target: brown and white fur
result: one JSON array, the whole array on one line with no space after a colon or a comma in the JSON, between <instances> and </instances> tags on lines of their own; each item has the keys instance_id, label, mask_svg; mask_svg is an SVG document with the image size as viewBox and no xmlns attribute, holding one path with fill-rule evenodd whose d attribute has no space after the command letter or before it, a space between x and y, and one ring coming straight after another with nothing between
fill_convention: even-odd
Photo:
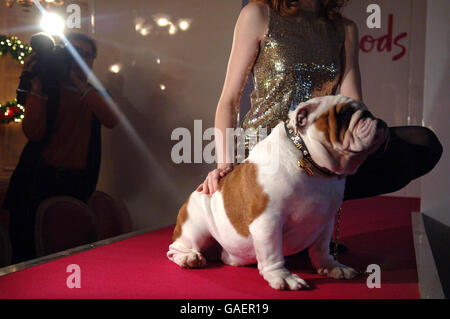
<instances>
[{"instance_id":1,"label":"brown and white fur","mask_svg":"<svg viewBox=\"0 0 450 319\"><path fill-rule=\"evenodd\" d=\"M305 281L285 268L284 256L291 255L308 248L310 258L318 273L339 279L350 279L358 274L355 270L336 261L329 253L329 245L332 234L335 214L342 203L346 176L354 173L370 153L374 152L386 139L387 127L384 122L373 117L364 104L340 95L314 98L301 104L294 110L289 112L289 126L301 135L315 163L335 173L329 178L316 171L312 177L296 165L302 155L287 136L284 127L284 122L280 122L267 137L256 145L245 160L219 182L219 189L211 197L201 192L194 191L180 209L171 245L167 254L168 258L183 268L202 267L206 266L205 250L213 241L221 245L221 259L225 264L238 266L257 263L260 274L275 289L297 290L308 286Z\"/></svg>"}]
</instances>

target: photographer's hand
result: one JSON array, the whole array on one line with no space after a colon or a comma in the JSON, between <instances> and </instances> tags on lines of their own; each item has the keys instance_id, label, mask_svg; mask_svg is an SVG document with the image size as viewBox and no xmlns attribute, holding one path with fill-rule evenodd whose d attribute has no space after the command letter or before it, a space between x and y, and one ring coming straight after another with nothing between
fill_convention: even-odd
<instances>
[{"instance_id":1,"label":"photographer's hand","mask_svg":"<svg viewBox=\"0 0 450 319\"><path fill-rule=\"evenodd\" d=\"M37 54L35 53L31 53L24 61L23 72L33 72L33 70L37 60Z\"/></svg>"},{"instance_id":2,"label":"photographer's hand","mask_svg":"<svg viewBox=\"0 0 450 319\"><path fill-rule=\"evenodd\" d=\"M78 77L76 73L73 71L72 70L70 77L72 83L79 92L81 96L82 95L85 93L87 86L87 81L84 81Z\"/></svg>"},{"instance_id":3,"label":"photographer's hand","mask_svg":"<svg viewBox=\"0 0 450 319\"><path fill-rule=\"evenodd\" d=\"M42 82L39 77L35 76L31 81L31 88L30 92L35 95L41 96L42 94Z\"/></svg>"}]
</instances>

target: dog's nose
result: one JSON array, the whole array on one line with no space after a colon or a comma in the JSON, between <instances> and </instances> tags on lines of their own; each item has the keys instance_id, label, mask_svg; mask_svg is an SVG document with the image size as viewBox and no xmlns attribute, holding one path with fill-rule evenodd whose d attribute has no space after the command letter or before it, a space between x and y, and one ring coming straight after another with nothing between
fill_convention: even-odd
<instances>
[{"instance_id":1,"label":"dog's nose","mask_svg":"<svg viewBox=\"0 0 450 319\"><path fill-rule=\"evenodd\" d=\"M377 129L387 129L387 125L383 120L377 119Z\"/></svg>"}]
</instances>

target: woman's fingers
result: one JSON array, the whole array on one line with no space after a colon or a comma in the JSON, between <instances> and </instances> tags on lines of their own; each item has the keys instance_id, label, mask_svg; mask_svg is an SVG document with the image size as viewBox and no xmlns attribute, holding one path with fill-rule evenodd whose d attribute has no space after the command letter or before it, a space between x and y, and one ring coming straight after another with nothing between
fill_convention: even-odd
<instances>
[{"instance_id":1,"label":"woman's fingers","mask_svg":"<svg viewBox=\"0 0 450 319\"><path fill-rule=\"evenodd\" d=\"M222 178L228 174L228 173L232 171L232 169L228 168L227 169L221 170L220 173L220 178Z\"/></svg>"},{"instance_id":2,"label":"woman's fingers","mask_svg":"<svg viewBox=\"0 0 450 319\"><path fill-rule=\"evenodd\" d=\"M208 177L207 177L204 182L202 186L202 189L204 194L208 194Z\"/></svg>"},{"instance_id":3,"label":"woman's fingers","mask_svg":"<svg viewBox=\"0 0 450 319\"><path fill-rule=\"evenodd\" d=\"M213 177L213 175L209 175L211 176L208 176L208 192L210 198L214 192Z\"/></svg>"},{"instance_id":4,"label":"woman's fingers","mask_svg":"<svg viewBox=\"0 0 450 319\"><path fill-rule=\"evenodd\" d=\"M213 187L213 191L212 189L211 195L215 192L217 191L218 187L218 181L220 177L219 176L219 171L216 171L215 175L214 173L213 176L212 181Z\"/></svg>"},{"instance_id":5,"label":"woman's fingers","mask_svg":"<svg viewBox=\"0 0 450 319\"><path fill-rule=\"evenodd\" d=\"M218 187L218 183L221 178L228 174L231 170L232 169L225 169L227 170L220 169L216 169L210 172L209 172L204 182L197 187L196 191L201 192L210 196L211 197L214 192L217 191Z\"/></svg>"}]
</instances>

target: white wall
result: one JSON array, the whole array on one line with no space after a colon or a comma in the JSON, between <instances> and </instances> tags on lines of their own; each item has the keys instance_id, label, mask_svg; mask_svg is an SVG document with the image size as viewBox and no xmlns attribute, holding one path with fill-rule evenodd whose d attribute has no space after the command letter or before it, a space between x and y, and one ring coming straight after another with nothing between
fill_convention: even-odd
<instances>
[{"instance_id":1,"label":"white wall","mask_svg":"<svg viewBox=\"0 0 450 319\"><path fill-rule=\"evenodd\" d=\"M437 134L444 149L442 157L440 161L433 171L423 178L422 183L422 190L421 211L449 226L450 226L450 156L448 151L450 147L449 102L450 65L449 61L450 33L449 21L450 13L450 2L447 0L429 0L427 10L426 53L424 89L424 107L423 116L425 125L429 127Z\"/></svg>"}]
</instances>

